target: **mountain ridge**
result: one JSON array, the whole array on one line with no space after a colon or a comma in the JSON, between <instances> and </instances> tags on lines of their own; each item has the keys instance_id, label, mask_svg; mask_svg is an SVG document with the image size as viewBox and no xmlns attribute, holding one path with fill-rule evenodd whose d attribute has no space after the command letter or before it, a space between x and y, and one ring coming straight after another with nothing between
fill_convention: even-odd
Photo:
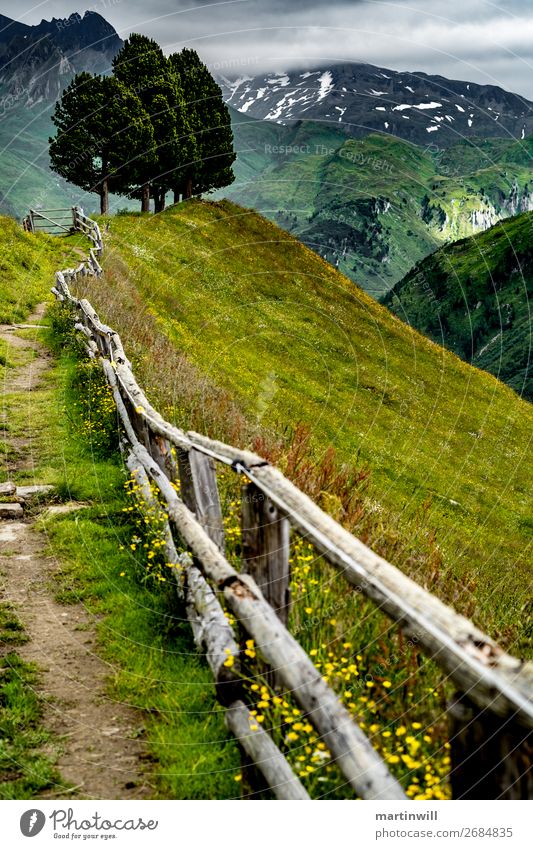
<instances>
[{"instance_id":1,"label":"mountain ridge","mask_svg":"<svg viewBox=\"0 0 533 849\"><path fill-rule=\"evenodd\" d=\"M0 15L0 91L5 105L6 98L13 97L20 105L31 106L41 102L55 102L64 87L77 72L85 70L95 73L104 73L110 69L112 60L123 43L113 27L97 12L87 10L83 16L75 13L64 19L53 18L49 21L43 19L39 25L30 26Z\"/></svg>"},{"instance_id":2,"label":"mountain ridge","mask_svg":"<svg viewBox=\"0 0 533 849\"><path fill-rule=\"evenodd\" d=\"M364 63L343 63L306 70L232 78L221 77L219 81L228 104L241 111L254 117L287 123L303 118L334 121L355 138L371 132L380 132L420 144L448 146L459 138L472 136L525 138L533 132L533 102L500 87L447 78L422 72L401 72Z\"/></svg>"},{"instance_id":3,"label":"mountain ridge","mask_svg":"<svg viewBox=\"0 0 533 849\"><path fill-rule=\"evenodd\" d=\"M533 402L533 380L531 376L531 331L530 302L533 297L533 250L530 237L533 225L533 211L500 221L488 230L442 247L419 263L382 299L382 303L406 322L437 343L444 346L471 364L492 374L515 390L521 396Z\"/></svg>"},{"instance_id":4,"label":"mountain ridge","mask_svg":"<svg viewBox=\"0 0 533 849\"><path fill-rule=\"evenodd\" d=\"M112 61L123 43L112 26L97 12L88 11L83 16L76 13L67 18L54 18L31 27L0 14L0 140L1 162L0 211L19 218L30 208L70 206L77 202L92 208L92 197L51 172L49 167L48 140L54 130L51 120L52 109L63 89L78 72L105 73L110 70Z\"/></svg>"}]
</instances>

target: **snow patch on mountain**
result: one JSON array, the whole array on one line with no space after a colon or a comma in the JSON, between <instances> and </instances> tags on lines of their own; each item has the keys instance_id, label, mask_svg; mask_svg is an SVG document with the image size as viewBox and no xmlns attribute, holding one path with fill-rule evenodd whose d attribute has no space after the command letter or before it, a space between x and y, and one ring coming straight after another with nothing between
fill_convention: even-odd
<instances>
[{"instance_id":1,"label":"snow patch on mountain","mask_svg":"<svg viewBox=\"0 0 533 849\"><path fill-rule=\"evenodd\" d=\"M278 77L268 79L267 82L270 85L278 87L283 87L288 86L290 82L290 78L285 74Z\"/></svg>"},{"instance_id":2,"label":"snow patch on mountain","mask_svg":"<svg viewBox=\"0 0 533 849\"><path fill-rule=\"evenodd\" d=\"M319 78L320 87L319 92L317 98L317 102L324 100L334 87L333 78L331 71L325 71Z\"/></svg>"},{"instance_id":3,"label":"snow patch on mountain","mask_svg":"<svg viewBox=\"0 0 533 849\"><path fill-rule=\"evenodd\" d=\"M509 137L524 138L533 133L533 104L495 86L475 84L417 73L387 71L370 65L346 63L318 69L300 69L294 72L277 71L253 78L243 77L232 82L225 80L221 82L226 102L236 109L256 118L275 121L282 124L304 119L344 124L354 136L362 136L377 128L375 111L389 113L393 118L402 117L403 121L390 121L390 131L415 143L424 144L428 132L436 132L435 127L428 129L427 112L431 115L429 125L441 125L439 145L454 144L459 136ZM376 105L376 99L381 100L383 105Z\"/></svg>"}]
</instances>

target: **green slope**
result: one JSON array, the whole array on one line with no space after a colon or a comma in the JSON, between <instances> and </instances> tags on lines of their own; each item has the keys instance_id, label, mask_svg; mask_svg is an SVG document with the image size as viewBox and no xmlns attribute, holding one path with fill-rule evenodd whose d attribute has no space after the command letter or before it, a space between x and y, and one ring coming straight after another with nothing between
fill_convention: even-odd
<instances>
[{"instance_id":1,"label":"green slope","mask_svg":"<svg viewBox=\"0 0 533 849\"><path fill-rule=\"evenodd\" d=\"M48 146L48 138L54 131L50 119L51 107L38 104L31 108L15 108L4 113L0 122L0 177L0 212L21 218L30 207L47 207L52 208L71 205L79 200L84 193L57 176L49 169Z\"/></svg>"},{"instance_id":2,"label":"green slope","mask_svg":"<svg viewBox=\"0 0 533 849\"><path fill-rule=\"evenodd\" d=\"M533 213L525 213L499 223L489 230L442 248L415 267L384 299L384 303L411 325L473 364L494 374L524 397L533 400L533 381L531 375L531 298L533 294L533 249L531 239L533 228Z\"/></svg>"},{"instance_id":3,"label":"green slope","mask_svg":"<svg viewBox=\"0 0 533 849\"><path fill-rule=\"evenodd\" d=\"M430 142L425 149L389 135L371 134L361 139L352 139L334 123L305 121L289 126L259 120L230 109L238 157L234 167L236 182L215 194L252 207L294 235L378 299L422 259L448 241L463 238L522 208L533 208L533 184L531 178L532 140L468 139L442 151ZM21 218L30 207L82 205L88 213L98 210L98 199L59 178L49 170L48 138L53 132L49 105L37 104L28 109L16 105L0 117L0 212ZM113 196L110 209L136 208L138 203Z\"/></svg>"},{"instance_id":4,"label":"green slope","mask_svg":"<svg viewBox=\"0 0 533 849\"><path fill-rule=\"evenodd\" d=\"M381 296L409 271L412 266L447 241L465 237L519 210L521 204L529 208L533 203L531 188L531 140L518 141L469 139L442 151L429 142L426 149L388 135L371 134L361 139L351 139L334 124L305 121L289 127L255 119L232 111L236 150L235 183L218 194L254 208L302 240L375 297Z\"/></svg>"},{"instance_id":5,"label":"green slope","mask_svg":"<svg viewBox=\"0 0 533 849\"><path fill-rule=\"evenodd\" d=\"M254 213L225 202L217 203L193 202L175 207L156 217L123 215L112 219L105 261L106 283L88 280L83 289L106 321L117 326L151 395L179 424L209 431L213 435L242 443L258 432L281 437L299 421L311 428L313 448L320 457L333 445L341 460L371 469L371 485L364 503L375 519L374 543L407 570L465 610L467 584L475 601L474 618L494 633L502 629L512 644L524 621L527 532L528 443L532 409L505 386L414 332L292 237ZM439 555L444 556L441 577L414 553L421 539L430 539L435 528Z\"/></svg>"},{"instance_id":6,"label":"green slope","mask_svg":"<svg viewBox=\"0 0 533 849\"><path fill-rule=\"evenodd\" d=\"M12 219L0 216L0 323L18 322L23 320L38 302L52 297L50 291L54 278L54 273L57 269L79 261L79 257L71 252L70 241L59 240L42 235L37 236L23 232L21 227Z\"/></svg>"},{"instance_id":7,"label":"green slope","mask_svg":"<svg viewBox=\"0 0 533 849\"><path fill-rule=\"evenodd\" d=\"M19 218L26 214L29 208L46 208L68 207L78 203L89 213L99 211L99 199L97 194L87 192L67 182L49 169L48 138L56 132L49 118L53 107L37 104L30 108L18 108L6 111L0 118L0 213ZM139 206L137 202L131 202L124 198L113 196L111 200L111 209ZM2 95L0 86L0 104Z\"/></svg>"}]
</instances>

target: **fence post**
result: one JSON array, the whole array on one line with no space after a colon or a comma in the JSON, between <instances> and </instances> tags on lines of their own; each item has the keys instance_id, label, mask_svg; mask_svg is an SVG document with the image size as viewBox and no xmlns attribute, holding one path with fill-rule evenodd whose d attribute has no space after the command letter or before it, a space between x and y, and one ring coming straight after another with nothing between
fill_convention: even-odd
<instances>
[{"instance_id":1,"label":"fence post","mask_svg":"<svg viewBox=\"0 0 533 849\"><path fill-rule=\"evenodd\" d=\"M182 499L188 508L195 513L198 520L208 535L222 552L225 548L225 539L222 512L217 484L215 463L213 459L193 449L189 451L177 448L179 473Z\"/></svg>"},{"instance_id":2,"label":"fence post","mask_svg":"<svg viewBox=\"0 0 533 849\"><path fill-rule=\"evenodd\" d=\"M149 427L141 413L137 411L135 403L128 397L124 397L124 393L119 389L121 395L125 404L130 421L138 439L151 454L150 433Z\"/></svg>"},{"instance_id":3,"label":"fence post","mask_svg":"<svg viewBox=\"0 0 533 849\"><path fill-rule=\"evenodd\" d=\"M175 481L177 476L177 468L172 451L172 447L170 442L162 436L155 434L150 430L148 431L149 451L154 460L164 473L171 481Z\"/></svg>"},{"instance_id":4,"label":"fence post","mask_svg":"<svg viewBox=\"0 0 533 849\"><path fill-rule=\"evenodd\" d=\"M483 709L477 707L461 693L456 693L448 705L451 753L451 776L452 798L464 800L528 799L533 798L533 733L522 727L511 717L505 719L494 714L489 708Z\"/></svg>"},{"instance_id":5,"label":"fence post","mask_svg":"<svg viewBox=\"0 0 533 849\"><path fill-rule=\"evenodd\" d=\"M284 625L288 622L290 606L289 522L279 511L275 504L252 482L242 488L242 536L243 570L252 576Z\"/></svg>"}]
</instances>

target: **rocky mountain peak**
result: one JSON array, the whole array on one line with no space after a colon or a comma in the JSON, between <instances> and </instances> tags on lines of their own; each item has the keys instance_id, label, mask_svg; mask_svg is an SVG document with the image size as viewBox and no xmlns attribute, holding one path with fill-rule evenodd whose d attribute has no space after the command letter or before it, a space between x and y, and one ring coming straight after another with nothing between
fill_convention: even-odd
<instances>
[{"instance_id":1,"label":"rocky mountain peak","mask_svg":"<svg viewBox=\"0 0 533 849\"><path fill-rule=\"evenodd\" d=\"M30 26L0 15L0 86L3 99L15 98L18 104L33 105L40 102L53 103L76 72L84 70L94 73L106 73L110 70L112 61L123 43L113 27L97 12L87 11L82 15L75 13L66 18L47 20L43 19L38 25Z\"/></svg>"},{"instance_id":2,"label":"rocky mountain peak","mask_svg":"<svg viewBox=\"0 0 533 849\"><path fill-rule=\"evenodd\" d=\"M352 136L361 137L373 132L396 136L416 144L441 148L455 143L462 138L477 137L497 137L522 139L533 133L533 102L495 86L450 79L421 72L402 72L361 63L344 63L325 67L272 73L253 77L245 76L234 79L222 79L221 84L227 103L241 112L253 117L289 125L303 119L324 122L337 126Z\"/></svg>"}]
</instances>

